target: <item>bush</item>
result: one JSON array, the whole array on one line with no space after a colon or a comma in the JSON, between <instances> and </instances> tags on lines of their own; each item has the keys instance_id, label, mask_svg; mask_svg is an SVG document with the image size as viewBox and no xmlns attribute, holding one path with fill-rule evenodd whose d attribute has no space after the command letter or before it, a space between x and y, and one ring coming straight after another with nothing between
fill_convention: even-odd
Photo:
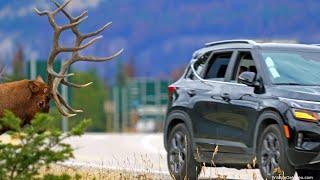
<instances>
[{"instance_id":1,"label":"bush","mask_svg":"<svg viewBox=\"0 0 320 180\"><path fill-rule=\"evenodd\" d=\"M19 141L16 143L0 143L0 179L71 179L69 175L64 174L57 176L49 174L44 175L39 172L41 168L50 168L50 165L67 160L73 157L73 148L68 144L63 141L72 136L81 136L90 123L90 120L84 120L68 132L64 133L53 126L55 120L50 116L46 114L37 114L31 123L31 124L21 128L19 125L20 121L13 113L6 111L3 118L0 119L0 125L8 127L12 129L7 133ZM75 179L79 179L78 175Z\"/></svg>"}]
</instances>

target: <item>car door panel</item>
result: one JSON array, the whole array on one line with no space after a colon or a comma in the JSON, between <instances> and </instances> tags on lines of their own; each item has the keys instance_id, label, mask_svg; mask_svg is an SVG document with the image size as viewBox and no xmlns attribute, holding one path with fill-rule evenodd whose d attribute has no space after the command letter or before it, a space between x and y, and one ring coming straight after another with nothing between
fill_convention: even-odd
<instances>
[{"instance_id":1,"label":"car door panel","mask_svg":"<svg viewBox=\"0 0 320 180\"><path fill-rule=\"evenodd\" d=\"M242 143L249 147L251 146L250 141L254 127L255 122L259 114L258 110L260 106L260 102L257 96L253 92L253 88L247 86L225 85L223 89L223 93L230 93L230 101L219 104L217 108L220 123L221 123L222 127L218 129L218 134L220 139L227 141L233 141ZM223 151L223 146L221 150ZM237 88L233 87L237 86Z\"/></svg>"},{"instance_id":2,"label":"car door panel","mask_svg":"<svg viewBox=\"0 0 320 180\"><path fill-rule=\"evenodd\" d=\"M218 94L220 91L220 86L211 86L205 83L204 83L200 86L204 87L199 91L201 91L193 100L193 107L192 107L194 114L193 114L197 122L195 126L195 137L198 138L216 138L217 133L216 130L215 117L216 117L215 113L217 112L216 101L215 99L211 98L212 94Z\"/></svg>"},{"instance_id":3,"label":"car door panel","mask_svg":"<svg viewBox=\"0 0 320 180\"><path fill-rule=\"evenodd\" d=\"M235 81L232 82L228 81L223 87L220 95L225 101L217 105L218 117L219 121L221 124L221 128L218 128L218 135L221 140L233 142L238 142L245 145L249 152L252 145L252 141L251 141L256 121L259 115L259 109L261 106L260 95L255 93L254 88L243 84L240 84ZM235 72L241 63L233 62L234 67L229 67L233 70L228 72L230 78L234 75L230 74ZM229 152L230 146L237 144L226 144L221 146L220 151L224 152L225 151ZM239 61L237 57L232 61ZM240 150L244 148L238 146L237 148ZM224 97L227 95L228 98ZM238 55L238 51L236 54Z\"/></svg>"},{"instance_id":4,"label":"car door panel","mask_svg":"<svg viewBox=\"0 0 320 180\"><path fill-rule=\"evenodd\" d=\"M195 126L195 141L199 148L203 151L212 151L215 146L221 142L216 140L219 140L218 130L220 127L218 105L224 102L224 98L221 98L220 94L225 83L223 81L223 71L226 71L227 68L225 67L232 57L233 51L228 50L223 52L213 52L212 59L208 62L211 64L207 68L213 67L215 69L205 70L210 75L208 80L202 80L202 87L204 88L200 94L194 99L194 106L192 107L195 117L194 119L197 119L197 122ZM213 66L216 61L219 67Z\"/></svg>"}]
</instances>

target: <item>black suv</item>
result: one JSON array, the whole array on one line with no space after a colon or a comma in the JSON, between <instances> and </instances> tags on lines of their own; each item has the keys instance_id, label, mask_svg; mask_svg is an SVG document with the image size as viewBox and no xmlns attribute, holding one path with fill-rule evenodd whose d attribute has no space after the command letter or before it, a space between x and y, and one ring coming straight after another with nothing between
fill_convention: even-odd
<instances>
[{"instance_id":1,"label":"black suv","mask_svg":"<svg viewBox=\"0 0 320 180\"><path fill-rule=\"evenodd\" d=\"M319 179L320 161L320 47L313 45L274 43L260 43L250 40L231 40L208 43L203 48L195 52L189 65L184 74L179 80L168 87L169 101L167 115L164 128L164 144L168 153L167 158L170 173L176 179L196 179L201 170L202 165L213 165L240 168L244 168L256 158L258 166L262 175L265 179L272 179L274 175L283 174L288 179L297 172L299 176L313 176L313 179ZM217 148L218 152L213 158L213 152Z\"/></svg>"}]
</instances>

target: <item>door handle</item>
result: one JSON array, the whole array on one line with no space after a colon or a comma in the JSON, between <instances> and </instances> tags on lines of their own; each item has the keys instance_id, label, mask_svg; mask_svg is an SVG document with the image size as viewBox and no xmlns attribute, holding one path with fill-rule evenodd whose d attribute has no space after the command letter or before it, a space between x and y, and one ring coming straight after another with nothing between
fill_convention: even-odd
<instances>
[{"instance_id":1,"label":"door handle","mask_svg":"<svg viewBox=\"0 0 320 180\"><path fill-rule=\"evenodd\" d=\"M231 100L230 95L229 93L223 93L222 92L221 97L224 101L229 102Z\"/></svg>"},{"instance_id":2,"label":"door handle","mask_svg":"<svg viewBox=\"0 0 320 180\"><path fill-rule=\"evenodd\" d=\"M188 95L191 96L191 97L196 95L196 91L192 89L188 90L187 91Z\"/></svg>"}]
</instances>

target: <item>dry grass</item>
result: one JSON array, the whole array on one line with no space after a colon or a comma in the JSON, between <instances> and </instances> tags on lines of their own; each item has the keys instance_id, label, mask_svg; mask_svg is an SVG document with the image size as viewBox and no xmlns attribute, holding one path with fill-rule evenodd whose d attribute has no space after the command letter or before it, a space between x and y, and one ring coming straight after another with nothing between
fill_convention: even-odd
<instances>
[{"instance_id":1,"label":"dry grass","mask_svg":"<svg viewBox=\"0 0 320 180\"><path fill-rule=\"evenodd\" d=\"M135 169L130 170L130 168L125 168L128 170L123 170L123 167L115 170L111 170L106 168L101 168L86 166L77 166L55 165L48 169L43 169L41 174L46 174L48 173L58 175L65 173L73 177L78 173L82 178L80 179L87 180L95 179L100 180L129 180L133 179L134 180L147 180L160 179L158 180L173 179L168 175L160 174L156 174L152 173L153 165L151 161L145 156L140 157L144 162L149 167L143 171L136 172L132 171ZM226 175L220 174L215 170L209 168L215 166L214 161L215 156L219 151L217 146L212 153L212 157L211 166L206 168L206 164L203 164L202 173L206 178L204 179L214 179L223 180L231 178ZM256 165L256 158L254 158L251 163L247 164L247 169L254 169ZM255 180L259 179L257 173L252 173L254 174L249 175L250 179ZM124 166L128 167L131 165L133 165L128 162L123 162ZM232 177L235 178L242 178L238 177Z\"/></svg>"},{"instance_id":2,"label":"dry grass","mask_svg":"<svg viewBox=\"0 0 320 180\"><path fill-rule=\"evenodd\" d=\"M152 161L150 157L149 158L147 154L143 155L133 154L133 159L128 158L121 163L115 156L113 161L106 165L112 165L116 164L119 169L114 170L105 168L100 168L87 166L83 167L75 167L60 165L55 165L48 169L42 169L40 174L46 174L48 173L58 175L63 174L67 174L73 177L77 174L81 176L84 180L90 179L105 180L119 180L117 179L124 180L131 179L135 180L139 180L160 179L158 180L167 179L171 179L169 175L158 174L154 174L153 171L156 167L161 169L160 162L165 161L165 158L159 153L159 161L157 162ZM220 174L215 170L212 170L211 167L216 167L215 162L215 158L219 151L219 146L216 146L212 151L211 163L209 167L206 166L210 164L203 163L202 173L201 174L205 176L209 179L224 179L231 178L226 175ZM248 163L246 169L255 169L257 160L254 156L252 162ZM11 143L15 143L13 140L7 137L2 137L2 139L0 135L0 139L4 142ZM258 179L258 175L256 173L252 173L250 179L254 180ZM138 172L134 172L134 169L137 168L138 163L143 171ZM197 159L200 159L200 153L197 147L196 152ZM103 166L103 162L101 165ZM241 178L240 177L235 178Z\"/></svg>"},{"instance_id":3,"label":"dry grass","mask_svg":"<svg viewBox=\"0 0 320 180\"><path fill-rule=\"evenodd\" d=\"M56 175L67 174L73 177L76 177L76 175L80 175L82 180L90 180L94 179L99 180L148 180L154 179L154 175L150 174L141 174L116 170L99 169L89 168L75 168L64 166L59 165L55 165L48 169L43 169L41 170L41 174L46 174L48 173Z\"/></svg>"}]
</instances>

